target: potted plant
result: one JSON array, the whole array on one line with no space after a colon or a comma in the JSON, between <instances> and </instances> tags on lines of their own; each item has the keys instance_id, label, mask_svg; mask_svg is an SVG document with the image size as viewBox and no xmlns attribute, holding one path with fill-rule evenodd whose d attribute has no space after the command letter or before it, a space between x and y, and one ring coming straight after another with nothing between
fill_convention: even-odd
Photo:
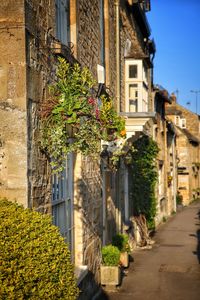
<instances>
[{"instance_id":1,"label":"potted plant","mask_svg":"<svg viewBox=\"0 0 200 300\"><path fill-rule=\"evenodd\" d=\"M108 245L103 247L102 248L102 263L100 271L101 273L101 284L104 285L119 285L120 281L120 269L119 265L120 261L120 252L118 248L112 245Z\"/></svg>"},{"instance_id":2,"label":"potted plant","mask_svg":"<svg viewBox=\"0 0 200 300\"><path fill-rule=\"evenodd\" d=\"M112 240L112 244L118 248L120 252L120 262L123 267L128 267L129 263L129 259L130 247L128 241L128 235L124 234L118 234L114 236L113 236Z\"/></svg>"}]
</instances>

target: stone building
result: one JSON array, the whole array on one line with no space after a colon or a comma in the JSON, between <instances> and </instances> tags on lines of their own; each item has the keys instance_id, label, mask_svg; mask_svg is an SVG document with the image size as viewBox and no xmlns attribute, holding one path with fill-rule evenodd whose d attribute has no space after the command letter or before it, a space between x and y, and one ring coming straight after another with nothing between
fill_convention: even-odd
<instances>
[{"instance_id":1,"label":"stone building","mask_svg":"<svg viewBox=\"0 0 200 300\"><path fill-rule=\"evenodd\" d=\"M166 110L166 114L168 119L173 125L175 129L176 133L176 139L177 161L177 170L178 174L177 181L177 195L179 199L182 199L183 205L187 205L193 200L199 197L200 177L199 167L200 155L200 149L199 142L200 144L199 119L199 115L196 114L183 107L177 103L175 95L171 95L173 100L171 105L167 105Z\"/></svg>"},{"instance_id":2,"label":"stone building","mask_svg":"<svg viewBox=\"0 0 200 300\"><path fill-rule=\"evenodd\" d=\"M158 180L156 192L157 196L157 202L156 225L162 222L163 218L170 216L173 211L176 211L176 205L175 201L176 195L175 191L176 183L176 162L175 158L176 156L175 133L173 127L168 125L166 118L166 104L171 104L171 98L166 90L159 86L154 86L154 105L156 114L155 119L155 123L153 126L153 138L157 143L160 150L158 156Z\"/></svg>"},{"instance_id":3,"label":"stone building","mask_svg":"<svg viewBox=\"0 0 200 300\"><path fill-rule=\"evenodd\" d=\"M91 284L93 275L99 283L100 250L102 245L110 242L114 234L123 230L123 226L132 215L131 206L131 198L129 192L129 171L123 159L117 171L107 168L104 162L92 160L79 154L70 154L66 159L66 168L61 176L53 175L46 155L39 149L39 112L42 104L49 96L48 86L54 81L58 56L62 56L71 64L77 62L82 66L87 66L97 80L96 91L103 89L114 99L117 112L126 118L127 140L139 132L146 133L153 137L156 133L155 123L159 133L162 146L167 148L166 135L166 123L159 107L157 112L154 108L153 77L153 60L155 52L155 44L150 38L150 28L145 14L150 10L150 1L116 0L31 0L2 0L0 6L0 35L2 42L0 48L0 128L0 196L15 200L27 207L33 208L41 212L52 214L54 224L58 226L70 245L73 260L81 276L88 271L88 277ZM166 148L163 150L160 161L167 157ZM165 98L161 94L159 102L163 105ZM166 180L167 163L165 169L162 178ZM168 192L165 185L163 196ZM165 202L167 212L171 210ZM162 135L162 128L164 128L164 139ZM162 205L161 200L159 210Z\"/></svg>"},{"instance_id":4,"label":"stone building","mask_svg":"<svg viewBox=\"0 0 200 300\"><path fill-rule=\"evenodd\" d=\"M100 249L102 244L108 243L116 232L121 230L124 201L123 169L117 173L100 169L100 161L94 162L88 157L84 157L79 154L70 154L66 160L66 169L61 176L52 175L50 166L46 156L39 148L39 113L42 103L49 97L48 86L54 81L57 61L57 56L62 56L72 64L77 61L83 66L87 66L98 82L105 85L107 90L115 100L115 105L119 112L121 91L123 87L120 76L121 60L124 60L124 41L120 42L123 31L126 16L124 12L128 13L129 19L132 5L129 1L99 0L79 1L69 0L18 0L14 2L10 0L5 0L0 3L0 35L3 42L0 46L0 81L2 87L0 93L0 157L1 161L0 174L0 196L11 200L15 199L26 207L32 208L44 213L53 214L53 223L58 226L70 245L73 260L78 271L87 269L99 282ZM130 39L135 38L132 31ZM121 177L122 183L118 184Z\"/></svg>"}]
</instances>

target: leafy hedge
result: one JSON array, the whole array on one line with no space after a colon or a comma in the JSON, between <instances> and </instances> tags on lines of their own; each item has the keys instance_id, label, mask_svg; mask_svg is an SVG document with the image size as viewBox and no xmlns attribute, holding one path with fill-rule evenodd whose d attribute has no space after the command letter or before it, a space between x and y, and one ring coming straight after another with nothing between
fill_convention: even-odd
<instances>
[{"instance_id":1,"label":"leafy hedge","mask_svg":"<svg viewBox=\"0 0 200 300\"><path fill-rule=\"evenodd\" d=\"M0 199L0 287L0 299L5 300L14 300L29 299L33 300L44 299L62 299L73 300L77 298L78 293L78 289L75 281L73 267L70 260L70 253L66 244L60 234L57 227L52 225L50 217L24 208L17 204L4 199Z\"/></svg>"},{"instance_id":2,"label":"leafy hedge","mask_svg":"<svg viewBox=\"0 0 200 300\"><path fill-rule=\"evenodd\" d=\"M141 214L144 214L147 220L148 228L151 229L155 227L155 223L154 219L156 214L156 199L155 188L158 177L158 174L156 166L156 160L159 150L157 143L148 136L144 135L133 143L134 148L135 150L132 155L133 159L132 170L132 184L133 206L133 214L137 216Z\"/></svg>"},{"instance_id":3,"label":"leafy hedge","mask_svg":"<svg viewBox=\"0 0 200 300\"><path fill-rule=\"evenodd\" d=\"M128 241L128 235L124 234L118 234L114 236L113 235L112 241L112 245L116 246L120 251L121 252L130 252L130 247Z\"/></svg>"}]
</instances>

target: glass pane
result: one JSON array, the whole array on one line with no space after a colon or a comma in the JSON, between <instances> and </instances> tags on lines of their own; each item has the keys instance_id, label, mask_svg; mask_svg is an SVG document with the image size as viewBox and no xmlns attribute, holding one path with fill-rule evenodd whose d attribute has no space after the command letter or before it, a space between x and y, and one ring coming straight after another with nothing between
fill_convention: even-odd
<instances>
[{"instance_id":1,"label":"glass pane","mask_svg":"<svg viewBox=\"0 0 200 300\"><path fill-rule=\"evenodd\" d=\"M129 98L133 99L137 99L138 97L138 90L133 86L135 85L131 84L129 86Z\"/></svg>"},{"instance_id":2,"label":"glass pane","mask_svg":"<svg viewBox=\"0 0 200 300\"><path fill-rule=\"evenodd\" d=\"M55 5L56 11L56 36L63 44L67 44L67 41L68 43L70 37L69 36L69 1L67 0L62 1L60 0L56 0L56 7Z\"/></svg>"},{"instance_id":3,"label":"glass pane","mask_svg":"<svg viewBox=\"0 0 200 300\"><path fill-rule=\"evenodd\" d=\"M129 100L129 111L132 112L137 112L137 100Z\"/></svg>"},{"instance_id":4,"label":"glass pane","mask_svg":"<svg viewBox=\"0 0 200 300\"><path fill-rule=\"evenodd\" d=\"M137 78L138 76L137 72L138 73L137 65L129 65L129 78Z\"/></svg>"}]
</instances>

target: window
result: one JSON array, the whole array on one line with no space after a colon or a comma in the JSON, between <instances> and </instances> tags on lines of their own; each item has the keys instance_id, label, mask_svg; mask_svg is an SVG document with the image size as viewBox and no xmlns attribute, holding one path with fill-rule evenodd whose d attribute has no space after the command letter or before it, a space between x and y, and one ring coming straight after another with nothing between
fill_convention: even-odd
<instances>
[{"instance_id":1,"label":"window","mask_svg":"<svg viewBox=\"0 0 200 300\"><path fill-rule=\"evenodd\" d=\"M73 242L72 238L73 234L72 232L73 226L73 212L72 189L72 158L73 157L69 156L66 162L66 170L64 170L59 174L54 174L52 177L52 208L53 224L59 227L61 233L69 244L71 252L73 247Z\"/></svg>"},{"instance_id":2,"label":"window","mask_svg":"<svg viewBox=\"0 0 200 300\"><path fill-rule=\"evenodd\" d=\"M129 112L137 112L138 110L138 85L136 84L129 84Z\"/></svg>"},{"instance_id":3,"label":"window","mask_svg":"<svg viewBox=\"0 0 200 300\"><path fill-rule=\"evenodd\" d=\"M129 78L137 78L138 76L138 72L137 69L138 71L138 66L136 65L129 65Z\"/></svg>"},{"instance_id":4,"label":"window","mask_svg":"<svg viewBox=\"0 0 200 300\"><path fill-rule=\"evenodd\" d=\"M175 116L175 125L179 126L180 124L180 117L179 116Z\"/></svg>"},{"instance_id":5,"label":"window","mask_svg":"<svg viewBox=\"0 0 200 300\"><path fill-rule=\"evenodd\" d=\"M147 69L142 60L125 59L125 92L126 112L147 112L148 110L148 90L147 73Z\"/></svg>"},{"instance_id":6,"label":"window","mask_svg":"<svg viewBox=\"0 0 200 300\"><path fill-rule=\"evenodd\" d=\"M164 177L163 168L163 164L159 164L158 175L158 192L159 196L162 196L164 193Z\"/></svg>"},{"instance_id":7,"label":"window","mask_svg":"<svg viewBox=\"0 0 200 300\"><path fill-rule=\"evenodd\" d=\"M56 0L56 38L60 40L63 44L67 45L67 44L70 40L70 28L69 9L69 0Z\"/></svg>"},{"instance_id":8,"label":"window","mask_svg":"<svg viewBox=\"0 0 200 300\"><path fill-rule=\"evenodd\" d=\"M181 127L184 128L186 128L186 119L184 118L179 121L181 121L180 124L181 122Z\"/></svg>"},{"instance_id":9,"label":"window","mask_svg":"<svg viewBox=\"0 0 200 300\"><path fill-rule=\"evenodd\" d=\"M104 0L100 0L100 36L101 48L100 50L101 60L100 62L102 66L105 66L105 36L104 15Z\"/></svg>"}]
</instances>

